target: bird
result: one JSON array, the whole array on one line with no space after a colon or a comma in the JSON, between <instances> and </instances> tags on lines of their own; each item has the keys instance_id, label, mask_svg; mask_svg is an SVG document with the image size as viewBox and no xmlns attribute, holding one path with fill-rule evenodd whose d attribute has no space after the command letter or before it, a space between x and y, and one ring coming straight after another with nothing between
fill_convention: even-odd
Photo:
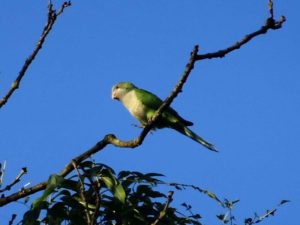
<instances>
[{"instance_id":1,"label":"bird","mask_svg":"<svg viewBox=\"0 0 300 225\"><path fill-rule=\"evenodd\" d=\"M112 99L120 101L133 117L139 121L144 128L152 118L156 111L161 105L163 101L158 97L154 94L146 90L139 88L130 82L120 82L112 87ZM217 150L214 145L206 141L195 133L187 127L193 125L193 123L181 117L174 109L169 106L162 113L154 125L154 129L169 128L173 129L199 143L208 149L217 152Z\"/></svg>"}]
</instances>

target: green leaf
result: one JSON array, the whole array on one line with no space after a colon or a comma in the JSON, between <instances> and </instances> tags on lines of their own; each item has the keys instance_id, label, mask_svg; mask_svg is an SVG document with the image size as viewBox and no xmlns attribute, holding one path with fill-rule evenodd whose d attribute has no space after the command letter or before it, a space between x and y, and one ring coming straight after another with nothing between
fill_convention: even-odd
<instances>
[{"instance_id":1,"label":"green leaf","mask_svg":"<svg viewBox=\"0 0 300 225\"><path fill-rule=\"evenodd\" d=\"M136 193L141 197L141 196L149 198L155 198L166 197L166 195L157 191L154 190L150 184L141 184L143 185L139 185L136 189Z\"/></svg>"},{"instance_id":2,"label":"green leaf","mask_svg":"<svg viewBox=\"0 0 300 225\"><path fill-rule=\"evenodd\" d=\"M54 190L58 187L60 187L64 180L65 179L61 176L56 174L54 174L49 177L46 188L42 196L36 199L32 204L32 208L34 209L38 207L41 202L45 201L45 200L50 194L54 192Z\"/></svg>"},{"instance_id":3,"label":"green leaf","mask_svg":"<svg viewBox=\"0 0 300 225\"><path fill-rule=\"evenodd\" d=\"M86 207L89 209L93 209L93 210L97 207L93 204L88 203L88 204L79 197L75 196L72 198L75 200L84 207L88 206Z\"/></svg>"},{"instance_id":4,"label":"green leaf","mask_svg":"<svg viewBox=\"0 0 300 225\"><path fill-rule=\"evenodd\" d=\"M195 214L189 217L196 219L201 219L201 218L200 214Z\"/></svg>"},{"instance_id":5,"label":"green leaf","mask_svg":"<svg viewBox=\"0 0 300 225\"><path fill-rule=\"evenodd\" d=\"M232 201L230 201L226 199L224 200L224 204L228 209L232 209L233 205L239 202L241 200L237 200L239 199Z\"/></svg>"},{"instance_id":6,"label":"green leaf","mask_svg":"<svg viewBox=\"0 0 300 225\"><path fill-rule=\"evenodd\" d=\"M22 222L23 225L38 225L40 224L38 220L41 210L45 209L44 210L48 209L49 204L46 202L43 201L38 204L38 207L34 208L31 209L24 214Z\"/></svg>"},{"instance_id":7,"label":"green leaf","mask_svg":"<svg viewBox=\"0 0 300 225\"><path fill-rule=\"evenodd\" d=\"M253 219L251 218L247 218L244 220L244 224L248 225L249 224L253 224Z\"/></svg>"},{"instance_id":8,"label":"green leaf","mask_svg":"<svg viewBox=\"0 0 300 225\"><path fill-rule=\"evenodd\" d=\"M115 189L114 192L114 197L120 201L120 202L124 204L125 202L126 194L124 189L122 185L120 184L118 184Z\"/></svg>"},{"instance_id":9,"label":"green leaf","mask_svg":"<svg viewBox=\"0 0 300 225\"><path fill-rule=\"evenodd\" d=\"M106 186L112 193L115 198L122 203L125 203L126 194L124 189L122 185L116 180L112 173L108 172L106 175L101 177L102 180ZM108 169L107 171L109 171Z\"/></svg>"},{"instance_id":10,"label":"green leaf","mask_svg":"<svg viewBox=\"0 0 300 225\"><path fill-rule=\"evenodd\" d=\"M215 200L222 206L224 206L223 202L213 193L207 190L203 190L203 193L207 195L211 198Z\"/></svg>"},{"instance_id":11,"label":"green leaf","mask_svg":"<svg viewBox=\"0 0 300 225\"><path fill-rule=\"evenodd\" d=\"M63 188L75 191L75 192L79 190L80 186L80 185L79 181L76 181L68 179L64 179L61 183L61 187L63 187Z\"/></svg>"},{"instance_id":12,"label":"green leaf","mask_svg":"<svg viewBox=\"0 0 300 225\"><path fill-rule=\"evenodd\" d=\"M235 200L231 202L232 204L233 205L239 202L241 200L238 199L236 200Z\"/></svg>"},{"instance_id":13,"label":"green leaf","mask_svg":"<svg viewBox=\"0 0 300 225\"><path fill-rule=\"evenodd\" d=\"M116 185L117 183L116 179L113 178L115 177L109 176L102 176L101 178L108 189L112 191Z\"/></svg>"},{"instance_id":14,"label":"green leaf","mask_svg":"<svg viewBox=\"0 0 300 225\"><path fill-rule=\"evenodd\" d=\"M186 203L185 203L180 204L184 207L185 207L186 210L190 210L192 208L191 205L190 205Z\"/></svg>"},{"instance_id":15,"label":"green leaf","mask_svg":"<svg viewBox=\"0 0 300 225\"><path fill-rule=\"evenodd\" d=\"M57 195L58 196L71 196L71 192L68 190L64 190L60 191Z\"/></svg>"},{"instance_id":16,"label":"green leaf","mask_svg":"<svg viewBox=\"0 0 300 225\"><path fill-rule=\"evenodd\" d=\"M67 207L64 203L60 202L54 204L52 208L49 209L47 214L43 221L45 221L45 224L54 225L61 225L63 221L67 219L68 218Z\"/></svg>"},{"instance_id":17,"label":"green leaf","mask_svg":"<svg viewBox=\"0 0 300 225\"><path fill-rule=\"evenodd\" d=\"M279 205L282 205L290 202L290 200L282 200Z\"/></svg>"},{"instance_id":18,"label":"green leaf","mask_svg":"<svg viewBox=\"0 0 300 225\"><path fill-rule=\"evenodd\" d=\"M162 177L163 176L164 178L164 175L159 173L148 173L146 174L145 175L145 176L150 177Z\"/></svg>"},{"instance_id":19,"label":"green leaf","mask_svg":"<svg viewBox=\"0 0 300 225\"><path fill-rule=\"evenodd\" d=\"M39 216L40 212L40 210L36 209L35 209L27 211L25 214L24 213L22 224L25 225L38 225L40 224L37 220Z\"/></svg>"},{"instance_id":20,"label":"green leaf","mask_svg":"<svg viewBox=\"0 0 300 225\"><path fill-rule=\"evenodd\" d=\"M226 223L230 222L225 218L227 217L223 214L219 214L221 215L216 215L218 219L222 221L222 222L226 224Z\"/></svg>"},{"instance_id":21,"label":"green leaf","mask_svg":"<svg viewBox=\"0 0 300 225\"><path fill-rule=\"evenodd\" d=\"M81 162L80 165L81 167L86 168L91 168L96 164L94 162L90 161L83 161L85 162Z\"/></svg>"},{"instance_id":22,"label":"green leaf","mask_svg":"<svg viewBox=\"0 0 300 225\"><path fill-rule=\"evenodd\" d=\"M121 179L126 177L132 174L131 173L130 171L121 171L120 173L119 171L118 178L119 179Z\"/></svg>"}]
</instances>

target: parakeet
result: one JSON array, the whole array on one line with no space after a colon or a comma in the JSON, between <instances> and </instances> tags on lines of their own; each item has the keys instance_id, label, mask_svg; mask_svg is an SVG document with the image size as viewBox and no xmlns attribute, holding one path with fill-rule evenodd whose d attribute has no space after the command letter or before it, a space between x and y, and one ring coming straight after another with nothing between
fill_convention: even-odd
<instances>
[{"instance_id":1,"label":"parakeet","mask_svg":"<svg viewBox=\"0 0 300 225\"><path fill-rule=\"evenodd\" d=\"M151 92L141 89L137 87L133 84L129 82L120 82L112 87L112 99L116 99L120 101L130 113L130 114L140 122L144 127L153 116L155 112L160 106L162 104L162 100ZM196 134L187 127L193 125L193 123L182 118L175 110L169 107L164 110L161 116L155 124L155 128L171 128L175 130L197 142L201 144L210 150L217 151L215 147Z\"/></svg>"}]
</instances>

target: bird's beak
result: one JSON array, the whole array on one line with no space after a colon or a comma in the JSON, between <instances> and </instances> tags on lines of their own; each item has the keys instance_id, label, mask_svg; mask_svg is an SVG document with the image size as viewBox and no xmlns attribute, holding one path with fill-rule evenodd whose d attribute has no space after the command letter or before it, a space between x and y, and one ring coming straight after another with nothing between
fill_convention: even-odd
<instances>
[{"instance_id":1,"label":"bird's beak","mask_svg":"<svg viewBox=\"0 0 300 225\"><path fill-rule=\"evenodd\" d=\"M111 96L113 100L116 99L117 99L115 91L113 89L112 94L112 96Z\"/></svg>"}]
</instances>

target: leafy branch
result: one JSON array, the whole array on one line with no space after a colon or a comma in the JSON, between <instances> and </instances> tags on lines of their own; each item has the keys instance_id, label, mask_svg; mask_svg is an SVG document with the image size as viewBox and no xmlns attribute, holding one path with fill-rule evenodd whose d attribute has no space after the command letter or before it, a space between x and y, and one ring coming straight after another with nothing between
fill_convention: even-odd
<instances>
[{"instance_id":1,"label":"leafy branch","mask_svg":"<svg viewBox=\"0 0 300 225\"><path fill-rule=\"evenodd\" d=\"M245 219L244 224L247 225L251 225L259 223L270 216L274 216L274 215L278 208L287 203L291 201L287 200L282 200L277 206L271 209L267 210L261 215L258 215L256 212L255 214L252 218L250 217Z\"/></svg>"},{"instance_id":2,"label":"leafy branch","mask_svg":"<svg viewBox=\"0 0 300 225\"><path fill-rule=\"evenodd\" d=\"M235 218L232 212L235 204L239 202L239 200L230 201L226 199L222 201L212 192L193 185L165 182L159 178L163 175L156 173L143 173L135 171L122 171L117 174L109 166L99 163L95 163L91 161L85 161L78 165L74 165L77 169L72 175L65 178L55 174L50 176L47 187L42 196L34 201L31 208L25 213L22 222L25 224L33 224L37 221L45 222L47 225L51 221L60 221L60 225L63 221L67 221L71 224L86 224L90 225L115 223L116 224L149 224L153 225L166 224L180 225L185 224L201 225L200 221L201 217L199 213L193 213L191 204L183 203L181 205L187 213L183 212L181 208L175 208L170 205L173 200L174 191L169 191L167 195L160 191L162 187L168 187L179 191L194 190L209 197L225 210L225 214L220 214L216 215L220 222L233 225ZM288 200L282 200L279 205L265 212L261 215L255 214L253 218L248 218L244 219L244 225L251 225L261 222L270 216L274 214L278 207L289 202ZM97 188L94 187L94 180L97 180ZM84 172L80 174L79 169Z\"/></svg>"}]
</instances>

